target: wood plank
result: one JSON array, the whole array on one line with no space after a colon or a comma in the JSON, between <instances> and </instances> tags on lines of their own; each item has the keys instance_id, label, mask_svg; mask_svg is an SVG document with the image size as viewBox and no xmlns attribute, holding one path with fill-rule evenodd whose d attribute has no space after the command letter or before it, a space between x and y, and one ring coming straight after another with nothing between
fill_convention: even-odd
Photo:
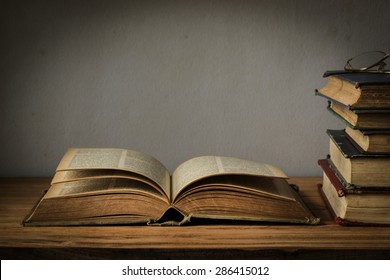
<instances>
[{"instance_id":1,"label":"wood plank","mask_svg":"<svg viewBox=\"0 0 390 280\"><path fill-rule=\"evenodd\" d=\"M72 249L76 252L95 252L100 249L109 254L117 250L131 250L139 253L138 257L152 257L146 252L160 252L161 256L168 256L170 251L175 257L188 250L196 252L192 255L201 258L200 250L211 256L224 256L222 252L231 251L240 251L242 257L259 256L260 251L269 256L277 252L282 256L291 256L291 252L301 252L304 256L308 256L308 252L326 252L336 256L338 252L345 251L350 257L352 252L365 252L372 257L373 252L377 252L377 256L387 256L390 251L390 228L384 227L345 227L335 224L319 196L316 184L321 183L321 177L299 177L291 178L290 182L299 185L302 197L314 214L322 219L321 224L316 226L263 224L259 225L197 225L178 227L118 226L84 226L62 227L22 227L21 222L39 198L43 191L49 187L51 178L0 178L0 247L4 249L2 255L9 256L14 252L27 252L30 248L30 256L39 255L39 250L48 252L52 249L63 251L65 255Z\"/></svg>"}]
</instances>

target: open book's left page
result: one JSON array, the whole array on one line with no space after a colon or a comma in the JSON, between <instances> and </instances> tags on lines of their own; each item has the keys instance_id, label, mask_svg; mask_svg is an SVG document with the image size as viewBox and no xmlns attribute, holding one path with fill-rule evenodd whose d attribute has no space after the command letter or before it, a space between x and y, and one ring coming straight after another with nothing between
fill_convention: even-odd
<instances>
[{"instance_id":1,"label":"open book's left page","mask_svg":"<svg viewBox=\"0 0 390 280\"><path fill-rule=\"evenodd\" d=\"M140 174L146 178L146 184L149 179L161 188L170 200L170 176L168 171L163 164L153 157L141 152L126 149L88 148L71 148L66 153L59 164L56 171L56 175L53 180L54 183L66 180L66 177L79 176L84 173L92 177L98 177L102 174L108 174L109 176L122 178L124 177L138 179Z\"/></svg>"}]
</instances>

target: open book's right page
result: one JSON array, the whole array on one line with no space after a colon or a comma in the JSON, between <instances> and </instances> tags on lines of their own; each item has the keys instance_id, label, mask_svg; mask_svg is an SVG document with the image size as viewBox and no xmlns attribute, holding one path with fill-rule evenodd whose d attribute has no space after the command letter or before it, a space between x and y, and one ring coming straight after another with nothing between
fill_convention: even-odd
<instances>
[{"instance_id":1,"label":"open book's right page","mask_svg":"<svg viewBox=\"0 0 390 280\"><path fill-rule=\"evenodd\" d=\"M172 192L171 197L174 199L183 188L196 181L205 178L216 175L231 174L244 174L248 175L281 178L287 178L287 175L283 171L276 167L271 165L231 157L209 156L203 156L191 159L178 166L172 175Z\"/></svg>"}]
</instances>

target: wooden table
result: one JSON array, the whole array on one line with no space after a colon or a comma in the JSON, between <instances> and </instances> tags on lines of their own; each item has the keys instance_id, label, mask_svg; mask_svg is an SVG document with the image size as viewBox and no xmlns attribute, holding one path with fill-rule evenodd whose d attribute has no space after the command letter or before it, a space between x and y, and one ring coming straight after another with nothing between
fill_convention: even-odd
<instances>
[{"instance_id":1,"label":"wooden table","mask_svg":"<svg viewBox=\"0 0 390 280\"><path fill-rule=\"evenodd\" d=\"M321 177L294 177L289 182L299 185L301 195L314 214L322 219L321 224L316 226L296 225L275 225L271 224L255 225L203 225L176 227L118 226L33 227L22 227L21 222L50 183L50 178L0 178L0 255L2 259L147 259L390 259L390 227L345 227L335 224L320 198L316 185L321 182Z\"/></svg>"}]
</instances>

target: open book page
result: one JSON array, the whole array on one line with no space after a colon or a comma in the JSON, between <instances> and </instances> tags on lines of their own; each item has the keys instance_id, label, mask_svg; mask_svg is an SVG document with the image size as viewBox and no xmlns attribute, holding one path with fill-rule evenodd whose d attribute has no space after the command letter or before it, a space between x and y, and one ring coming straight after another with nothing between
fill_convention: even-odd
<instances>
[{"instance_id":1,"label":"open book page","mask_svg":"<svg viewBox=\"0 0 390 280\"><path fill-rule=\"evenodd\" d=\"M65 182L52 185L46 194L44 198L51 198L67 196L71 195L84 195L100 193L100 192L107 193L143 193L146 195L152 195L160 198L168 202L166 196L162 192L155 189L148 184L142 182L136 181L130 181L125 179L119 178L100 178L98 179L93 179L89 181L85 180ZM91 181L93 182L91 185Z\"/></svg>"},{"instance_id":2,"label":"open book page","mask_svg":"<svg viewBox=\"0 0 390 280\"><path fill-rule=\"evenodd\" d=\"M74 181L83 180L97 179L110 178L121 178L131 180L140 181L148 184L158 189L162 189L155 182L149 179L144 176L128 171L119 170L113 169L83 169L79 170L69 170L57 171L52 179L51 184L55 184Z\"/></svg>"},{"instance_id":3,"label":"open book page","mask_svg":"<svg viewBox=\"0 0 390 280\"><path fill-rule=\"evenodd\" d=\"M168 170L156 159L144 153L136 151L123 149L110 149L88 148L71 148L66 153L57 168L57 171L91 169L112 169L123 170L142 175L158 184L170 199L170 176Z\"/></svg>"},{"instance_id":4,"label":"open book page","mask_svg":"<svg viewBox=\"0 0 390 280\"><path fill-rule=\"evenodd\" d=\"M230 157L207 156L203 156L188 160L177 167L172 176L172 196L173 198L186 186L200 179L216 175L222 175L235 174L239 175L244 174L248 175L281 178L287 178L287 175L280 169L271 165L236 158Z\"/></svg>"},{"instance_id":5,"label":"open book page","mask_svg":"<svg viewBox=\"0 0 390 280\"><path fill-rule=\"evenodd\" d=\"M277 178L254 176L230 175L226 175L224 176L214 176L205 178L198 181L192 186L183 189L175 199L175 204L187 196L188 196L201 190L203 192L207 190L221 190L232 191L257 195L278 199L289 200L295 200L294 197L292 188L285 179Z\"/></svg>"}]
</instances>

